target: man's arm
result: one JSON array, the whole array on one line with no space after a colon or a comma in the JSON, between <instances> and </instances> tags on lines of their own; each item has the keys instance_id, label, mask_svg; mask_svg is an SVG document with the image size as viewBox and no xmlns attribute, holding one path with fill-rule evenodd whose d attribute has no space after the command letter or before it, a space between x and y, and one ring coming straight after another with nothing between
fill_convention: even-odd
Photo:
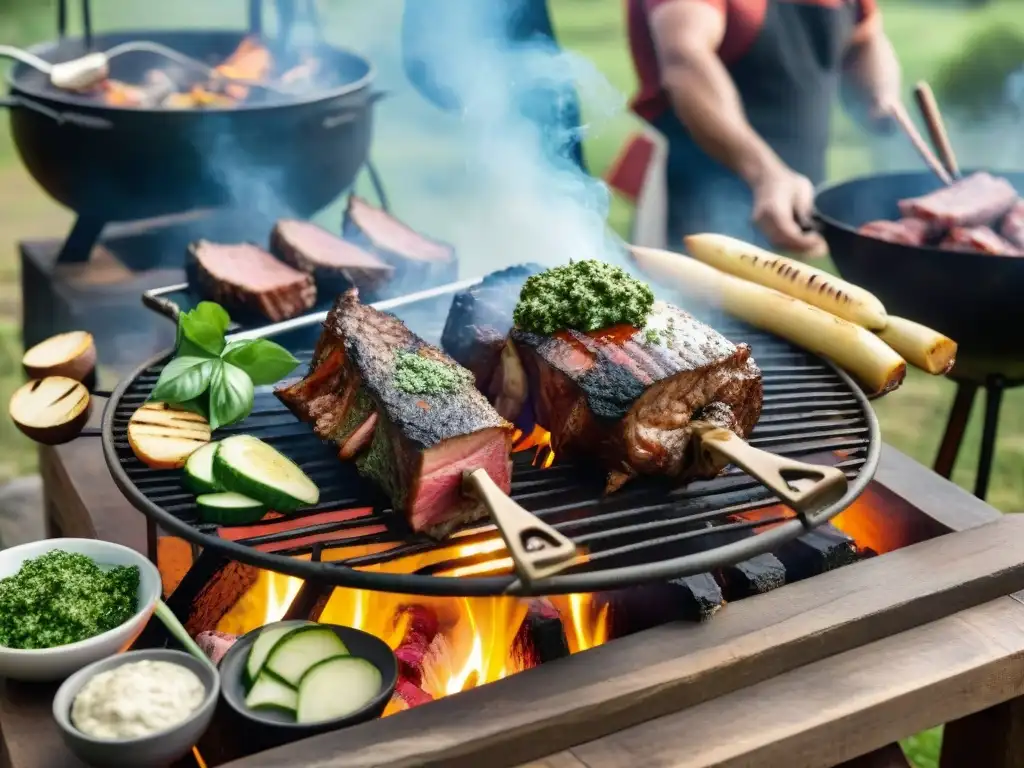
<instances>
[{"instance_id":1,"label":"man's arm","mask_svg":"<svg viewBox=\"0 0 1024 768\"><path fill-rule=\"evenodd\" d=\"M802 232L797 219L809 216L813 203L813 188L809 181L790 170L748 122L739 94L718 53L726 28L724 4L710 0L647 0L653 7L648 17L662 76L662 84L678 117L701 149L745 180L754 192L755 201L754 218L765 233L776 245L799 252L820 252L823 244L818 236Z\"/></svg>"},{"instance_id":2,"label":"man's arm","mask_svg":"<svg viewBox=\"0 0 1024 768\"><path fill-rule=\"evenodd\" d=\"M901 68L893 46L883 30L880 13L873 0L861 0L862 16L844 59L844 89L847 103L854 113L866 114L868 125L878 128L890 128L889 119L901 103Z\"/></svg>"},{"instance_id":3,"label":"man's arm","mask_svg":"<svg viewBox=\"0 0 1024 768\"><path fill-rule=\"evenodd\" d=\"M752 185L756 184L770 166L782 164L777 156L748 123L739 94L717 51L725 34L726 20L724 10L716 3L705 0L662 0L650 12L650 25L662 73L662 84L669 96L676 114L702 149Z\"/></svg>"}]
</instances>

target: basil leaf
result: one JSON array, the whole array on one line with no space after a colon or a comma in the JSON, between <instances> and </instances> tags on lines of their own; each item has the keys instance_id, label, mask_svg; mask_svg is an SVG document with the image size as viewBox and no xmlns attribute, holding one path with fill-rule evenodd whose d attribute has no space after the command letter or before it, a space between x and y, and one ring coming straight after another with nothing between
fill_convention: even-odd
<instances>
[{"instance_id":1,"label":"basil leaf","mask_svg":"<svg viewBox=\"0 0 1024 768\"><path fill-rule=\"evenodd\" d=\"M295 369L299 362L294 356L283 347L265 338L231 343L222 354L222 359L247 373L255 385L271 384L277 382Z\"/></svg>"},{"instance_id":2,"label":"basil leaf","mask_svg":"<svg viewBox=\"0 0 1024 768\"><path fill-rule=\"evenodd\" d=\"M205 323L217 329L222 335L225 334L230 324L230 317L225 309L221 306L213 302L205 301L201 301L190 314L197 320Z\"/></svg>"},{"instance_id":3,"label":"basil leaf","mask_svg":"<svg viewBox=\"0 0 1024 768\"><path fill-rule=\"evenodd\" d=\"M209 421L209 389L201 395L189 401L177 404L178 408L198 414ZM211 371L216 362L211 360Z\"/></svg>"},{"instance_id":4,"label":"basil leaf","mask_svg":"<svg viewBox=\"0 0 1024 768\"><path fill-rule=\"evenodd\" d=\"M151 394L150 399L176 405L188 402L200 396L210 384L214 361L203 357L183 356L171 360L164 368Z\"/></svg>"},{"instance_id":5,"label":"basil leaf","mask_svg":"<svg viewBox=\"0 0 1024 768\"><path fill-rule=\"evenodd\" d=\"M213 361L213 371L210 382L209 397L209 419L211 430L235 423L247 417L253 408L254 400L254 391L253 382L245 371L221 360Z\"/></svg>"},{"instance_id":6,"label":"basil leaf","mask_svg":"<svg viewBox=\"0 0 1024 768\"><path fill-rule=\"evenodd\" d=\"M217 304L210 302L200 302L198 306L190 312L179 314L179 355L182 351L193 352L197 348L207 355L219 355L225 346L224 334L230 322L227 312Z\"/></svg>"}]
</instances>

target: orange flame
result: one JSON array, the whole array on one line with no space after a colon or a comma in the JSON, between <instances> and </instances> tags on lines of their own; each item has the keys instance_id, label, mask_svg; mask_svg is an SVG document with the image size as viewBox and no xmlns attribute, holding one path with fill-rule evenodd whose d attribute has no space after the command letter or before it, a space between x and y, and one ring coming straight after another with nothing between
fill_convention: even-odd
<instances>
[{"instance_id":1,"label":"orange flame","mask_svg":"<svg viewBox=\"0 0 1024 768\"><path fill-rule=\"evenodd\" d=\"M413 603L433 610L442 627L424 662L422 690L436 698L488 683L522 670L523 661L513 654L514 642L528 611L528 602L514 597L446 598L415 597L374 591L334 588L319 621L355 627L380 637L395 650L405 637L410 616L401 608ZM255 585L217 625L219 630L239 635L282 618L301 587L301 579L261 570ZM564 624L570 652L575 653L603 644L608 640L608 605L595 600L591 595L575 594L549 598ZM468 533L456 534L450 546L367 567L363 570L407 574L448 561L477 557L502 550L505 544L499 535L471 543L459 544L457 540ZM525 438L519 429L513 434L514 452L534 450L533 466L549 467L555 459L549 431L537 426ZM456 566L438 575L457 577L511 571L515 565L509 557ZM326 550L323 558L335 561L389 549L394 544L377 544ZM401 711L408 706L397 700L391 703L384 714Z\"/></svg>"},{"instance_id":2,"label":"orange flame","mask_svg":"<svg viewBox=\"0 0 1024 768\"><path fill-rule=\"evenodd\" d=\"M530 435L520 440L521 433L518 429L515 434L513 452L519 452L535 448L535 454L532 465L547 468L551 466L555 458L555 453L551 447L551 433L539 426L535 426Z\"/></svg>"},{"instance_id":3,"label":"orange flame","mask_svg":"<svg viewBox=\"0 0 1024 768\"><path fill-rule=\"evenodd\" d=\"M335 587L321 615L320 621L359 628L379 637L396 650L405 638L409 617L401 608L412 603L431 609L438 618L441 629L424 662L422 690L436 699L494 681L523 670L523 660L514 655L514 641L528 612L528 602L512 597L439 598L405 595ZM301 579L261 570L255 584L219 623L217 630L239 635L282 618L301 587ZM571 653L598 646L608 640L608 605L600 604L590 595L579 594L549 598L562 619ZM499 550L504 542L498 537L479 542L460 544L367 568L391 572L408 572L452 558L469 557ZM513 567L510 560L505 558L453 569L445 576L486 573ZM385 715L404 710L406 705L397 701L388 706ZM359 554L354 547L343 550L345 558Z\"/></svg>"}]
</instances>

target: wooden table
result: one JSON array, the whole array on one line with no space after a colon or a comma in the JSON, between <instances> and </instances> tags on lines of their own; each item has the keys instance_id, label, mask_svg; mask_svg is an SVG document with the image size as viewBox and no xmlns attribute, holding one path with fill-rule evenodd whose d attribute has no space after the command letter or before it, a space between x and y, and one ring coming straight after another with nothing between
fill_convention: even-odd
<instances>
[{"instance_id":1,"label":"wooden table","mask_svg":"<svg viewBox=\"0 0 1024 768\"><path fill-rule=\"evenodd\" d=\"M906 765L892 741L948 721L942 768L1024 768L1024 597L1007 594L1024 588L1024 517L1003 516L887 447L878 478L892 491L929 500L939 518L945 509L965 530L736 603L706 625L666 625L403 714L230 763L231 768L414 766L568 768L743 766L762 768L825 768L836 765L883 768ZM87 438L41 453L51 531L69 536L96 536L146 550L145 520L118 494L105 469L97 438ZM53 688L0 682L0 765L15 768L81 768L61 745L48 712ZM769 608L778 619L772 626L750 631L755 615Z\"/></svg>"}]
</instances>

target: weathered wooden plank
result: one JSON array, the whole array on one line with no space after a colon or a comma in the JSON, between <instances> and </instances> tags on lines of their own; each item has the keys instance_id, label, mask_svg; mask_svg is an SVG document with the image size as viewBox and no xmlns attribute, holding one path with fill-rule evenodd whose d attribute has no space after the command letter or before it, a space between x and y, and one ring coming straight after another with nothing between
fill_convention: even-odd
<instances>
[{"instance_id":1,"label":"weathered wooden plank","mask_svg":"<svg viewBox=\"0 0 1024 768\"><path fill-rule=\"evenodd\" d=\"M1007 596L939 621L872 643L666 717L659 718L571 749L570 753L590 768L625 768L642 765L646 768L741 768L828 768L966 712L975 711L1024 693L1024 607ZM977 741L971 754L972 762L956 763L953 768L1001 768L1017 764L982 760L987 745ZM995 734L987 743L1002 743Z\"/></svg>"},{"instance_id":2,"label":"weathered wooden plank","mask_svg":"<svg viewBox=\"0 0 1024 768\"><path fill-rule=\"evenodd\" d=\"M1005 702L948 723L945 727L940 768L1024 768L1024 697Z\"/></svg>"},{"instance_id":3,"label":"weathered wooden plank","mask_svg":"<svg viewBox=\"0 0 1024 768\"><path fill-rule=\"evenodd\" d=\"M595 649L393 717L311 739L231 764L235 768L268 768L286 763L295 768L353 768L357 766L442 766L449 768L486 764L492 768L526 762L695 705L824 658L839 654L1024 588L1024 516L1006 516L986 525L938 538L733 604L712 622L698 625L672 624L642 632Z\"/></svg>"}]
</instances>

